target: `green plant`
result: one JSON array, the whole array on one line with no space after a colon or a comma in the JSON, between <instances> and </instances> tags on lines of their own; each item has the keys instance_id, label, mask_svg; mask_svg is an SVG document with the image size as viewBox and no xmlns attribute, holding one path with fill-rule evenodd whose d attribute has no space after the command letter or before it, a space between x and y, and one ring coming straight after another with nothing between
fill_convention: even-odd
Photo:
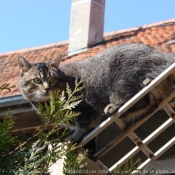
<instances>
[{"instance_id":1,"label":"green plant","mask_svg":"<svg viewBox=\"0 0 175 175\"><path fill-rule=\"evenodd\" d=\"M3 157L10 148L16 144L16 137L11 137L9 134L9 132L12 128L15 121L15 119L8 119L7 117L9 116L9 112L7 112L7 113L3 115L3 117L4 121L2 122L0 122L0 139L1 137L0 142L0 157Z\"/></svg>"},{"instance_id":2,"label":"green plant","mask_svg":"<svg viewBox=\"0 0 175 175\"><path fill-rule=\"evenodd\" d=\"M65 156L65 160L66 160L64 164L63 173L66 175L70 175L70 174L74 175L78 175L83 174L85 175L85 173L83 173L86 168L85 165L86 152L82 153L77 156L74 156L76 152L76 150L74 146L69 144L68 145L67 150ZM68 160L70 161L67 161Z\"/></svg>"},{"instance_id":3,"label":"green plant","mask_svg":"<svg viewBox=\"0 0 175 175\"><path fill-rule=\"evenodd\" d=\"M130 159L130 160L126 162L122 168L118 166L114 172L116 175L132 175L130 174L135 175L140 175L142 171L143 170L139 170L137 169L138 165L141 161L141 159L137 159L134 163L132 159ZM143 173L146 175L150 175L154 173L154 170L149 171Z\"/></svg>"},{"instance_id":4,"label":"green plant","mask_svg":"<svg viewBox=\"0 0 175 175\"><path fill-rule=\"evenodd\" d=\"M4 116L4 121L0 125L0 174L5 175L24 175L45 174L49 174L48 170L50 166L54 163L60 158L65 157L64 167L63 171L65 175L69 174L68 171L76 169L85 169L84 158L85 160L86 153L82 153L82 156L77 156L76 149L77 151L77 146L65 140L66 137L69 132L67 128L60 127L63 122L69 126L69 122L75 119L80 113L73 112L73 108L79 104L81 96L77 95L78 91L82 89L81 85L82 81L77 81L76 79L74 91L70 89L68 84L66 91L60 94L59 91L57 94L53 93L51 95L49 104L39 105L39 114L41 118L41 124L31 136L24 140L25 137L14 137L10 135L10 131L15 121L14 119L7 119L8 113Z\"/></svg>"}]
</instances>

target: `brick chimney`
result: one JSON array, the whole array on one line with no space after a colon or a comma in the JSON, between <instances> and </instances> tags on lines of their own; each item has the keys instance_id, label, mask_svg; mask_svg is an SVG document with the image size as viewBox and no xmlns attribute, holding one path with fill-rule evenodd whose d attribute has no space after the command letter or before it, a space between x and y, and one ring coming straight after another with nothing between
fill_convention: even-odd
<instances>
[{"instance_id":1,"label":"brick chimney","mask_svg":"<svg viewBox=\"0 0 175 175\"><path fill-rule=\"evenodd\" d=\"M85 51L90 46L103 40L104 19L105 4L105 0L72 0L71 18L70 27L69 42L68 55L71 55Z\"/></svg>"}]
</instances>

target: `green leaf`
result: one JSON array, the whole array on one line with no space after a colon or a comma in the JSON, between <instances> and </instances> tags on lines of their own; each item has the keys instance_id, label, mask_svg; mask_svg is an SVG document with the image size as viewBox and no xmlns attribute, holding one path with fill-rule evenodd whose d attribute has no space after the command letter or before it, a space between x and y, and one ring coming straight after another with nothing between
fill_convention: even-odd
<instances>
[{"instance_id":1,"label":"green leaf","mask_svg":"<svg viewBox=\"0 0 175 175\"><path fill-rule=\"evenodd\" d=\"M18 144L16 144L16 137L12 137L9 133L13 126L15 121L14 119L8 119L9 113L4 116L4 121L0 125L0 168L8 172L8 175L14 174L17 175L27 175L29 174L34 175L37 171L39 175L45 173L47 174L48 168L60 158L63 156L67 157L65 166L64 170L73 168L80 169L84 169L85 165L84 161L87 153L85 153L78 157L76 151L77 147L71 143L63 140L63 138L67 138L68 132L66 127L64 131L59 125L66 122L69 126L69 122L73 120L80 114L72 111L81 101L82 95L79 91L83 89L82 82L76 79L75 84L75 88L72 90L68 84L65 92L53 92L50 97L50 102L43 104L39 104L38 112L41 118L42 123L36 130L33 135L26 138L22 136L18 140ZM1 89L6 89L11 88L9 84L5 84ZM9 169L13 169L15 172L9 172ZM51 145L52 149L48 149ZM11 146L14 148L11 150Z\"/></svg>"}]
</instances>

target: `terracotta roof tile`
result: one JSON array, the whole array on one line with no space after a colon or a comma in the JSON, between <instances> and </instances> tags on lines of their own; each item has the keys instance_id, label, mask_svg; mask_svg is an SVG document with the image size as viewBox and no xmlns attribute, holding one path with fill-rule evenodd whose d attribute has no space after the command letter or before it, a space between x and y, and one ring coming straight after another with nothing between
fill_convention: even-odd
<instances>
[{"instance_id":1,"label":"terracotta roof tile","mask_svg":"<svg viewBox=\"0 0 175 175\"><path fill-rule=\"evenodd\" d=\"M138 27L110 32L104 34L104 42L95 45L87 49L87 51L78 54L73 56L66 56L68 47L68 41L58 42L51 44L19 50L10 52L2 53L0 55L0 65L7 65L0 74L0 86L4 83L11 83L9 84L17 86L10 92L6 90L0 92L0 98L5 97L18 95L20 94L18 84L19 69L17 65L17 56L22 55L27 58L31 62L39 62L48 60L54 57L55 54L61 53L64 55L61 64L77 61L83 60L96 54L108 48L118 44L127 43L142 43L147 44L157 49L162 52L175 52L175 42L171 42L175 39L175 19L171 19L169 20L163 21Z\"/></svg>"}]
</instances>

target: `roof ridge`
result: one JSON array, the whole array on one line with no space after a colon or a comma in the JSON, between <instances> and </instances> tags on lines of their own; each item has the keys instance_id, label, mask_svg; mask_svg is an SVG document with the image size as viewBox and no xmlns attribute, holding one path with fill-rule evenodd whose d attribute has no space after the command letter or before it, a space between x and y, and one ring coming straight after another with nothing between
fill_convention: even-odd
<instances>
[{"instance_id":1,"label":"roof ridge","mask_svg":"<svg viewBox=\"0 0 175 175\"><path fill-rule=\"evenodd\" d=\"M175 18L171 19L165 20L159 22L155 22L153 23L147 24L140 26L128 28L119 30L116 30L109 32L104 33L104 37L110 36L111 35L115 35L125 33L139 30L143 29L147 29L153 27L159 26L171 23L175 23Z\"/></svg>"},{"instance_id":2,"label":"roof ridge","mask_svg":"<svg viewBox=\"0 0 175 175\"><path fill-rule=\"evenodd\" d=\"M62 41L49 44L42 45L40 46L36 46L23 49L12 51L0 53L0 57L3 56L11 54L20 53L24 52L28 52L36 50L46 49L52 47L59 46L61 46L59 47L64 46L68 44L68 40L64 41Z\"/></svg>"},{"instance_id":3,"label":"roof ridge","mask_svg":"<svg viewBox=\"0 0 175 175\"><path fill-rule=\"evenodd\" d=\"M151 28L151 27L163 25L171 23L175 23L175 18L171 19L165 20L158 22L152 23L141 26L129 28L125 29L117 30L109 32L105 32L104 35L104 37L107 37L111 35L115 35L125 33L139 30L144 29ZM67 39L66 41L56 42L51 44L47 44L39 46L31 47L19 50L12 51L1 53L0 52L0 57L11 54L19 53L24 52L28 52L36 50L45 49L47 49L49 47L62 46L67 45L69 41Z\"/></svg>"}]
</instances>

